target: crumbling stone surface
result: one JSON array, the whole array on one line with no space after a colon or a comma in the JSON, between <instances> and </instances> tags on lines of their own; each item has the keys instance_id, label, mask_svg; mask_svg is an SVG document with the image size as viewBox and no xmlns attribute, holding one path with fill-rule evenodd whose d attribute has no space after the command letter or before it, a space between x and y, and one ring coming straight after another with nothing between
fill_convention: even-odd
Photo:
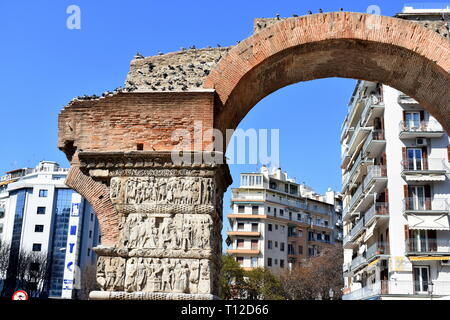
<instances>
[{"instance_id":1,"label":"crumbling stone surface","mask_svg":"<svg viewBox=\"0 0 450 320\"><path fill-rule=\"evenodd\" d=\"M128 92L151 91L188 91L202 90L202 84L204 80L222 57L227 54L231 47L221 47L217 48L191 49L157 56L145 57L138 55L131 61L130 68L126 81L124 90Z\"/></svg>"}]
</instances>

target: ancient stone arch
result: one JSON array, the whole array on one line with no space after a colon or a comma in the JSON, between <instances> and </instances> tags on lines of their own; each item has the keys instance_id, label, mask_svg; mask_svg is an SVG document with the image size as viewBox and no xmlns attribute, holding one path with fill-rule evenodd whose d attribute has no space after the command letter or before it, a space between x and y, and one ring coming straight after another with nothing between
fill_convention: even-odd
<instances>
[{"instance_id":1,"label":"ancient stone arch","mask_svg":"<svg viewBox=\"0 0 450 320\"><path fill-rule=\"evenodd\" d=\"M450 82L449 39L416 23L394 18L347 12L336 12L284 19L257 19L254 34L234 47L191 49L152 57L134 56L125 86L99 96L84 96L73 99L60 113L58 146L73 164L66 183L88 199L97 213L101 225L102 246L98 248L98 281L103 290L91 293L93 299L211 299L217 296L219 288L218 275L220 266L222 213L222 195L231 182L228 166L219 162L175 163L170 151L184 143L180 137L172 137L175 130L183 130L193 137L204 134L200 143L193 144L186 154L194 158L212 151L211 136L206 133L213 128L223 130L236 127L249 110L262 98L281 87L297 82L329 77L347 77L385 83L415 98L450 131Z\"/></svg>"}]
</instances>

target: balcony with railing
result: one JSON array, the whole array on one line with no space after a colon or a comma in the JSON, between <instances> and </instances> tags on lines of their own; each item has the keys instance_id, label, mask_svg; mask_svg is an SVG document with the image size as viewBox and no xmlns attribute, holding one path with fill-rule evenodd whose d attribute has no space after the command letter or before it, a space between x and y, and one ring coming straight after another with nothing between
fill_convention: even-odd
<instances>
[{"instance_id":1,"label":"balcony with railing","mask_svg":"<svg viewBox=\"0 0 450 320\"><path fill-rule=\"evenodd\" d=\"M367 265L367 260L365 256L359 255L352 260L351 265L351 271L354 271L359 269Z\"/></svg>"},{"instance_id":2,"label":"balcony with railing","mask_svg":"<svg viewBox=\"0 0 450 320\"><path fill-rule=\"evenodd\" d=\"M384 165L373 165L368 167L366 176L364 179L364 189L367 190L367 188L371 186L373 182L376 182L376 180L382 180L387 181L387 173L386 166Z\"/></svg>"},{"instance_id":3,"label":"balcony with railing","mask_svg":"<svg viewBox=\"0 0 450 320\"><path fill-rule=\"evenodd\" d=\"M403 205L404 213L446 213L450 212L450 206L448 200L445 198L441 198L419 197L409 197L403 200Z\"/></svg>"},{"instance_id":4,"label":"balcony with railing","mask_svg":"<svg viewBox=\"0 0 450 320\"><path fill-rule=\"evenodd\" d=\"M384 147L386 142L385 139L385 135L384 130L380 129L374 129L369 135L365 143L364 144L362 149L364 154L366 154L368 157L373 158L380 154Z\"/></svg>"},{"instance_id":5,"label":"balcony with railing","mask_svg":"<svg viewBox=\"0 0 450 320\"><path fill-rule=\"evenodd\" d=\"M348 294L346 294L341 298L344 300L362 300L382 295L406 295L427 298L437 298L441 296L446 296L450 295L450 281L411 281L403 280L405 281L393 280L382 280L371 283L359 289L355 290Z\"/></svg>"},{"instance_id":6,"label":"balcony with railing","mask_svg":"<svg viewBox=\"0 0 450 320\"><path fill-rule=\"evenodd\" d=\"M401 161L402 172L402 176L408 181L412 181L416 180L423 181L443 181L446 179L446 175L450 170L446 163L446 160L442 158L418 158L414 159L406 159Z\"/></svg>"},{"instance_id":7,"label":"balcony with railing","mask_svg":"<svg viewBox=\"0 0 450 320\"><path fill-rule=\"evenodd\" d=\"M366 255L367 261L373 260L371 259L374 258L384 255L388 255L390 254L390 250L389 243L387 242L375 242L375 243L371 245L367 248Z\"/></svg>"},{"instance_id":8,"label":"balcony with railing","mask_svg":"<svg viewBox=\"0 0 450 320\"><path fill-rule=\"evenodd\" d=\"M354 194L352 196L348 207L350 212L351 210L358 201L361 200L363 193L364 185L362 182L358 187Z\"/></svg>"},{"instance_id":9,"label":"balcony with railing","mask_svg":"<svg viewBox=\"0 0 450 320\"><path fill-rule=\"evenodd\" d=\"M406 253L411 256L412 255L446 255L450 254L450 239L410 239L405 242Z\"/></svg>"},{"instance_id":10,"label":"balcony with railing","mask_svg":"<svg viewBox=\"0 0 450 320\"><path fill-rule=\"evenodd\" d=\"M368 226L373 220L374 219L381 218L385 218L389 217L389 203L385 202L375 202L370 208L367 212L366 210L364 217L365 221L365 226Z\"/></svg>"},{"instance_id":11,"label":"balcony with railing","mask_svg":"<svg viewBox=\"0 0 450 320\"><path fill-rule=\"evenodd\" d=\"M400 121L399 126L399 138L405 138L405 139L418 137L425 138L438 138L443 136L444 132L442 125L436 120L432 119L433 120L415 121Z\"/></svg>"},{"instance_id":12,"label":"balcony with railing","mask_svg":"<svg viewBox=\"0 0 450 320\"><path fill-rule=\"evenodd\" d=\"M364 231L364 217L360 219L351 230L350 233L351 239L353 240L363 229Z\"/></svg>"},{"instance_id":13,"label":"balcony with railing","mask_svg":"<svg viewBox=\"0 0 450 320\"><path fill-rule=\"evenodd\" d=\"M374 118L382 116L382 115L384 111L384 103L380 96L374 96L366 99L365 100L365 105L363 111L361 115L362 122L363 124L367 124L373 121Z\"/></svg>"}]
</instances>

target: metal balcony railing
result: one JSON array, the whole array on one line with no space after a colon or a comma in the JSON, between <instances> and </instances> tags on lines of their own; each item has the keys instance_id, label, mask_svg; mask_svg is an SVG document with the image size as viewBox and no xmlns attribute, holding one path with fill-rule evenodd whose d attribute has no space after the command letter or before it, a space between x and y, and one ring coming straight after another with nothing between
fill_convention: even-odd
<instances>
[{"instance_id":1,"label":"metal balcony railing","mask_svg":"<svg viewBox=\"0 0 450 320\"><path fill-rule=\"evenodd\" d=\"M364 188L368 185L370 184L371 180L378 178L385 177L387 176L387 172L386 167L385 165L371 165L373 166L369 166L367 170L367 175L364 179Z\"/></svg>"},{"instance_id":2,"label":"metal balcony railing","mask_svg":"<svg viewBox=\"0 0 450 320\"><path fill-rule=\"evenodd\" d=\"M361 183L354 194L353 194L351 199L350 201L349 208L352 208L354 204L358 201L363 192L364 187L364 183Z\"/></svg>"},{"instance_id":3,"label":"metal balcony railing","mask_svg":"<svg viewBox=\"0 0 450 320\"><path fill-rule=\"evenodd\" d=\"M403 200L403 207L405 211L450 211L450 206L446 198L435 198L433 199L429 197L409 197Z\"/></svg>"},{"instance_id":4,"label":"metal balcony railing","mask_svg":"<svg viewBox=\"0 0 450 320\"><path fill-rule=\"evenodd\" d=\"M426 121L400 121L399 126L400 133L401 132L443 132L443 128L440 123L436 120L428 120Z\"/></svg>"},{"instance_id":5,"label":"metal balcony railing","mask_svg":"<svg viewBox=\"0 0 450 320\"><path fill-rule=\"evenodd\" d=\"M384 141L385 139L384 130L380 129L374 129L369 136L364 144L363 148L362 149L364 153L365 153L369 145L372 141Z\"/></svg>"},{"instance_id":6,"label":"metal balcony railing","mask_svg":"<svg viewBox=\"0 0 450 320\"><path fill-rule=\"evenodd\" d=\"M351 228L350 234L352 238L357 234L358 234L360 230L364 227L364 217L360 219L352 229Z\"/></svg>"},{"instance_id":7,"label":"metal balcony railing","mask_svg":"<svg viewBox=\"0 0 450 320\"><path fill-rule=\"evenodd\" d=\"M405 244L406 251L408 254L419 253L450 253L450 239L408 239Z\"/></svg>"},{"instance_id":8,"label":"metal balcony railing","mask_svg":"<svg viewBox=\"0 0 450 320\"><path fill-rule=\"evenodd\" d=\"M352 260L351 265L351 270L354 270L365 264L367 261L365 256L359 255Z\"/></svg>"},{"instance_id":9,"label":"metal balcony railing","mask_svg":"<svg viewBox=\"0 0 450 320\"><path fill-rule=\"evenodd\" d=\"M390 252L389 242L375 242L375 243L368 247L366 253L366 257L368 260L377 255L388 255Z\"/></svg>"},{"instance_id":10,"label":"metal balcony railing","mask_svg":"<svg viewBox=\"0 0 450 320\"><path fill-rule=\"evenodd\" d=\"M382 280L374 283L371 283L359 289L355 290L348 294L346 294L341 298L344 300L360 300L379 295L399 294L406 295L422 295L431 297L436 296L450 295L450 281L438 281L434 280L430 281L414 281Z\"/></svg>"},{"instance_id":11,"label":"metal balcony railing","mask_svg":"<svg viewBox=\"0 0 450 320\"><path fill-rule=\"evenodd\" d=\"M367 223L375 216L382 215L380 216L385 216L389 215L389 203L385 202L375 202L372 206L368 211L366 211L364 218L366 223Z\"/></svg>"},{"instance_id":12,"label":"metal balcony railing","mask_svg":"<svg viewBox=\"0 0 450 320\"><path fill-rule=\"evenodd\" d=\"M372 106L375 107L380 107L380 108L384 107L384 103L381 96L379 95L375 95L365 99L365 105L363 110L361 114L361 118L363 122L364 123L365 123L368 116L372 110L373 109Z\"/></svg>"},{"instance_id":13,"label":"metal balcony railing","mask_svg":"<svg viewBox=\"0 0 450 320\"><path fill-rule=\"evenodd\" d=\"M448 171L448 168L445 163L445 159L441 158L420 158L418 159L405 159L401 161L402 171Z\"/></svg>"}]
</instances>

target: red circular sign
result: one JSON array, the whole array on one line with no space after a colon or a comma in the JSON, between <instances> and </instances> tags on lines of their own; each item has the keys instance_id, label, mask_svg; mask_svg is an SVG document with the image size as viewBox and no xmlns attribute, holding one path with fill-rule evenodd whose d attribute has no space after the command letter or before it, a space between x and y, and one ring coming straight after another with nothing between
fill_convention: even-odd
<instances>
[{"instance_id":1,"label":"red circular sign","mask_svg":"<svg viewBox=\"0 0 450 320\"><path fill-rule=\"evenodd\" d=\"M15 292L12 297L12 300L28 300L28 295L25 291L21 290L19 290Z\"/></svg>"}]
</instances>

